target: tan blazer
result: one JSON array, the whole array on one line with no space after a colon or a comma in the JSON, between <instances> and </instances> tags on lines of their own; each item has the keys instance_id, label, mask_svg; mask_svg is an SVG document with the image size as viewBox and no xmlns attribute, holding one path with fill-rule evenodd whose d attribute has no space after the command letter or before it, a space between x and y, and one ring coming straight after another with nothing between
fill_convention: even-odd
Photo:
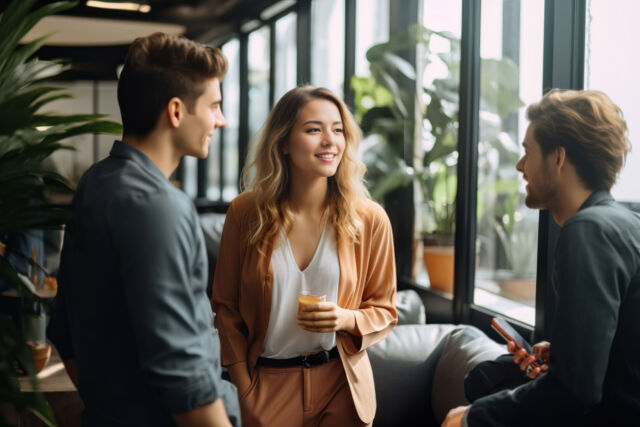
<instances>
[{"instance_id":1,"label":"tan blazer","mask_svg":"<svg viewBox=\"0 0 640 427\"><path fill-rule=\"evenodd\" d=\"M388 217L383 209L373 201L360 201L357 208L363 222L360 243L355 244L338 236L338 255L340 266L338 305L355 311L358 336L339 331L336 341L358 415L364 423L371 423L375 414L376 402L372 371L365 348L383 339L397 322L397 313L395 307L396 281L392 232ZM246 362L251 376L261 353L268 325L271 305L273 269L270 263L274 242L267 242L258 247L248 245L249 226L256 216L256 206L251 192L245 192L233 200L226 216L214 278L212 304L216 314L215 325L219 332L221 344L221 362L225 366Z\"/></svg>"}]
</instances>

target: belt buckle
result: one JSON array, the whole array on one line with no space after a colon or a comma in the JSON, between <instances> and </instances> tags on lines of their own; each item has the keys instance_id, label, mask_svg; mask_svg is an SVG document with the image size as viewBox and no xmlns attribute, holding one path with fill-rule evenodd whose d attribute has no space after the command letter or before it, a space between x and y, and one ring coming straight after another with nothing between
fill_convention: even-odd
<instances>
[{"instance_id":1,"label":"belt buckle","mask_svg":"<svg viewBox=\"0 0 640 427\"><path fill-rule=\"evenodd\" d=\"M301 355L301 360L303 367L308 368L309 368L312 366L310 362L310 356L313 356L311 355Z\"/></svg>"},{"instance_id":2,"label":"belt buckle","mask_svg":"<svg viewBox=\"0 0 640 427\"><path fill-rule=\"evenodd\" d=\"M330 352L325 350L314 354L301 355L301 359L302 365L306 368L312 367L312 366L326 363L330 361Z\"/></svg>"}]
</instances>

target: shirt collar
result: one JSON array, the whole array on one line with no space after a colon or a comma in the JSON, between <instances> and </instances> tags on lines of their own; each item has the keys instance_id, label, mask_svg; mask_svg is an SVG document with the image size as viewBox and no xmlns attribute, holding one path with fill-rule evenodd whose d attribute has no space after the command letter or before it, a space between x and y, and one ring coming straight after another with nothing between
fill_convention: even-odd
<instances>
[{"instance_id":1,"label":"shirt collar","mask_svg":"<svg viewBox=\"0 0 640 427\"><path fill-rule=\"evenodd\" d=\"M142 166L144 170L146 170L157 178L167 181L167 178L153 161L144 153L131 145L116 139L109 154L112 156L131 160Z\"/></svg>"},{"instance_id":2,"label":"shirt collar","mask_svg":"<svg viewBox=\"0 0 640 427\"><path fill-rule=\"evenodd\" d=\"M578 211L606 202L610 201L614 201L614 200L609 191L604 189L599 189L601 190L596 190L592 192L590 196L585 200L581 206Z\"/></svg>"}]
</instances>

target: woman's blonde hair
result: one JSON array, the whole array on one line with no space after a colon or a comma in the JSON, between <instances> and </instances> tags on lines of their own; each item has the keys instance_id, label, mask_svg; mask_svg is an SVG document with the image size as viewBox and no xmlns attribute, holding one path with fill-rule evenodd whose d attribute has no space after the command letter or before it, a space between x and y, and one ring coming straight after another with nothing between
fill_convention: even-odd
<instances>
[{"instance_id":1,"label":"woman's blonde hair","mask_svg":"<svg viewBox=\"0 0 640 427\"><path fill-rule=\"evenodd\" d=\"M330 101L338 108L342 120L345 146L341 161L334 176L328 178L327 208L326 219L336 228L338 235L358 242L361 220L356 211L357 199L368 199L369 195L363 183L366 167L357 157L358 148L361 137L361 132L345 104L328 89L309 86L302 86L289 91L280 99L270 113L255 151L253 161L243 170L243 189L248 189L254 192L257 214L256 222L250 227L249 243L253 245L270 239L277 234L280 226L289 231L293 223L293 214L288 202L289 190L289 169L288 158L283 152L284 145L288 142L292 128L298 119L300 110L310 101L320 99ZM249 172L252 168L255 176L251 178Z\"/></svg>"}]
</instances>

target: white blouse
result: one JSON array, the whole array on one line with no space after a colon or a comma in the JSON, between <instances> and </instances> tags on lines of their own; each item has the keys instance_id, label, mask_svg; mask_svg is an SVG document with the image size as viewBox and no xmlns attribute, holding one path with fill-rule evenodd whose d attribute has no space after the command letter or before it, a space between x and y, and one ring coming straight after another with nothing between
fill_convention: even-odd
<instances>
[{"instance_id":1,"label":"white blouse","mask_svg":"<svg viewBox=\"0 0 640 427\"><path fill-rule=\"evenodd\" d=\"M272 300L269 321L261 357L284 359L298 356L307 353L314 353L324 350L329 350L335 346L335 332L327 333L310 332L300 328L297 322L298 304L298 295L303 291L326 296L326 301L337 302L338 289L340 272L335 229L330 225L326 224L311 262L303 271L299 269L292 252L287 235L283 230L281 234L280 246L274 249L271 260L273 271Z\"/></svg>"}]
</instances>

